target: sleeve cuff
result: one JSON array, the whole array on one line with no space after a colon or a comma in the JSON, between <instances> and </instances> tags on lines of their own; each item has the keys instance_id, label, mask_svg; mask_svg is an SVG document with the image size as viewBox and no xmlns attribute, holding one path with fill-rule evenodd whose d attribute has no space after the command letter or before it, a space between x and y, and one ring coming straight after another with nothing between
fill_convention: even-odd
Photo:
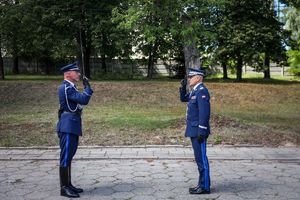
<instances>
[{"instance_id":1,"label":"sleeve cuff","mask_svg":"<svg viewBox=\"0 0 300 200\"><path fill-rule=\"evenodd\" d=\"M199 125L199 128L207 130L207 128L208 127L204 126Z\"/></svg>"}]
</instances>

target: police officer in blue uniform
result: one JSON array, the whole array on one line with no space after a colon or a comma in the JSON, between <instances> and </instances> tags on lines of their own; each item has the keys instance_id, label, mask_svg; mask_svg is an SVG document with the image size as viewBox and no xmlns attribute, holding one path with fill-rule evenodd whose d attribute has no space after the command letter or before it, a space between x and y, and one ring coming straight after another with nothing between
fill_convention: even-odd
<instances>
[{"instance_id":1,"label":"police officer in blue uniform","mask_svg":"<svg viewBox=\"0 0 300 200\"><path fill-rule=\"evenodd\" d=\"M79 81L81 76L79 67L76 62L68 65L61 68L61 70L64 74L64 80L58 89L58 93L60 106L59 112L58 114L59 120L57 124L57 131L60 142L60 168L59 172L60 176L61 196L65 196L70 198L74 198L79 197L79 193L83 192L83 189L74 187L71 182L71 164L73 157L77 151L79 136L82 136L81 116L83 105L87 105L92 95L93 91L90 86L88 79L85 77L83 77L84 92L82 93L77 89L75 83Z\"/></svg>"},{"instance_id":2,"label":"police officer in blue uniform","mask_svg":"<svg viewBox=\"0 0 300 200\"><path fill-rule=\"evenodd\" d=\"M203 81L205 74L204 70L197 68L188 68L188 76L189 86L191 90L189 93L186 88L187 83L186 79L181 80L180 95L180 100L183 102L188 102L187 106L186 127L185 136L190 137L194 153L196 163L197 163L199 174L199 180L197 186L193 188L189 188L189 194L210 194L210 185L209 164L208 159L206 153L206 147L207 139L210 133L210 127L209 123L210 115L210 96L207 88L204 86Z\"/></svg>"}]
</instances>

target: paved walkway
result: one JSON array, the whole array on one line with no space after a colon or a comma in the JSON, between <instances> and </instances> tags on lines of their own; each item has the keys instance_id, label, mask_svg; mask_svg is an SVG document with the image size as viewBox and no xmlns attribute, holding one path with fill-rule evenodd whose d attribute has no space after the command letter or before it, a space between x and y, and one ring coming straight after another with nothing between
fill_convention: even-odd
<instances>
[{"instance_id":1,"label":"paved walkway","mask_svg":"<svg viewBox=\"0 0 300 200\"><path fill-rule=\"evenodd\" d=\"M225 147L217 146L207 148L211 170L212 194L206 195L188 195L188 188L195 185L197 181L197 172L196 165L193 160L193 153L191 147L171 146L138 146L136 147L83 147L79 148L73 163L73 183L84 188L85 192L81 194L81 199L99 199L103 200L124 199L137 200L164 199L176 199L180 200L193 199L231 199L273 199L300 199L300 148ZM24 199L68 199L59 196L58 162L59 150L56 146L49 148L0 148L0 200Z\"/></svg>"}]
</instances>

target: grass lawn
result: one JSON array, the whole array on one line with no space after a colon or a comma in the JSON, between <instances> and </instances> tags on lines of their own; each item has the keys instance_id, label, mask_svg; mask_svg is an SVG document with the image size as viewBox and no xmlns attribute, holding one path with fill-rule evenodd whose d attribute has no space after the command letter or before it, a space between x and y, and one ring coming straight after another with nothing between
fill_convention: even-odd
<instances>
[{"instance_id":1,"label":"grass lawn","mask_svg":"<svg viewBox=\"0 0 300 200\"><path fill-rule=\"evenodd\" d=\"M190 141L184 137L186 104L180 102L178 93L179 81L175 80L161 80L149 81L138 80L134 81L92 81L91 84L94 90L94 94L89 105L84 108L83 119L84 134L80 141L80 145L128 145L151 144L177 144L190 145ZM287 146L300 144L300 82L281 79L266 81L249 76L243 83L236 83L232 80L208 79L206 85L209 89L211 94L212 115L211 119L212 133L209 139L209 143L218 144L261 144L267 146ZM58 105L57 88L61 81L59 76L47 77L44 81L42 76L7 76L8 80L0 82L0 146L37 146L58 145L58 140L55 131Z\"/></svg>"}]
</instances>

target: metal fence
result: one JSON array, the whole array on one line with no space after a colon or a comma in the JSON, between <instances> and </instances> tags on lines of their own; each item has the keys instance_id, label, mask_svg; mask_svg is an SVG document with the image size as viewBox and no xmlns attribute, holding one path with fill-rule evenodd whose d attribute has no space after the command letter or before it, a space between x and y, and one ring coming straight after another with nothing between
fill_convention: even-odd
<instances>
[{"instance_id":1,"label":"metal fence","mask_svg":"<svg viewBox=\"0 0 300 200\"><path fill-rule=\"evenodd\" d=\"M106 63L106 69L103 68L102 63L100 58L90 58L90 65L91 75L101 76L102 75L112 74L122 76L132 77L137 76L147 76L147 65L140 60L112 60ZM31 61L19 60L19 72L22 74L45 74L47 70L45 65L36 61ZM178 64L174 61L165 61L159 60L154 67L154 76L173 76L177 73L174 69ZM270 69L271 76L272 75L290 76L291 75L288 71L290 67L281 67L272 62ZM67 63L58 62L53 64L48 70L49 74L60 74L59 69ZM13 62L12 58L4 58L4 69L6 74L12 73L13 66ZM243 66L243 74L253 74L261 73L263 72L258 72L253 68L249 66ZM211 69L211 73L221 73L223 69L219 66L212 66Z\"/></svg>"},{"instance_id":2,"label":"metal fence","mask_svg":"<svg viewBox=\"0 0 300 200\"><path fill-rule=\"evenodd\" d=\"M133 76L147 76L147 65L143 64L143 61L139 60L113 60L106 62L106 69L104 69L100 58L90 58L90 69L92 75L111 74L115 74ZM47 70L45 64L35 61L31 61L31 62L20 59L18 64L19 68L19 73L24 74L45 74ZM177 64L173 61L167 61L167 62L159 60L154 67L154 76L171 76L175 75L175 71L171 68ZM6 74L11 74L13 69L13 58L4 58L4 70ZM60 74L59 69L68 63L58 62L53 64L48 70L49 74Z\"/></svg>"}]
</instances>

